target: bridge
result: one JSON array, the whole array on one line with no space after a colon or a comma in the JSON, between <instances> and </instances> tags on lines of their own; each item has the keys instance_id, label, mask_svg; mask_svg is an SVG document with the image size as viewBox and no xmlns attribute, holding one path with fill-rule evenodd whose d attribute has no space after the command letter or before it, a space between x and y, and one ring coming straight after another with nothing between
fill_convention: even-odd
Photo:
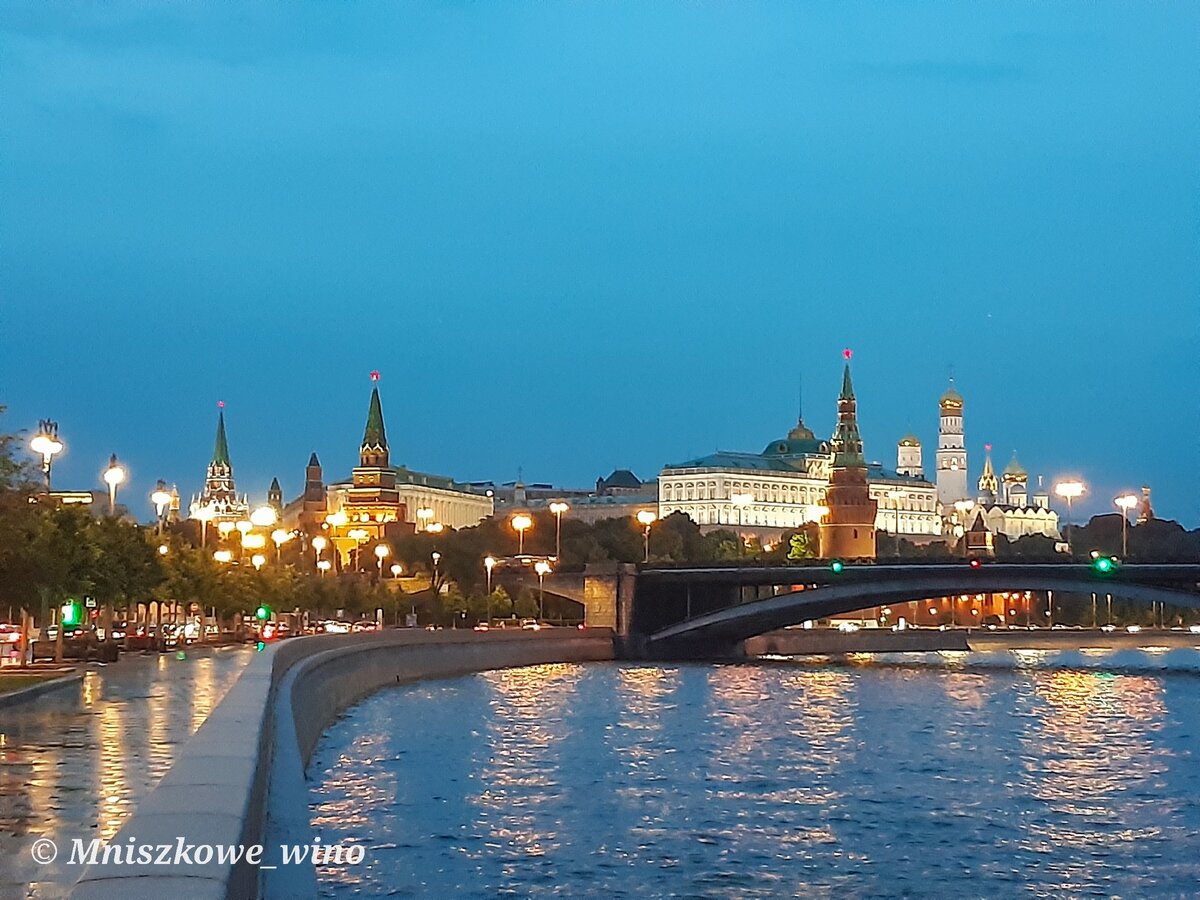
<instances>
[{"instance_id":1,"label":"bridge","mask_svg":"<svg viewBox=\"0 0 1200 900\"><path fill-rule=\"evenodd\" d=\"M963 563L847 565L836 572L832 565L718 566L643 569L636 575L636 589L626 635L627 654L655 658L709 658L733 655L742 641L770 631L872 607L968 594L1026 591L1106 594L1148 604L1155 603L1200 610L1200 564L1124 564L1102 571L1089 562L1034 564L984 562L974 565Z\"/></svg>"}]
</instances>

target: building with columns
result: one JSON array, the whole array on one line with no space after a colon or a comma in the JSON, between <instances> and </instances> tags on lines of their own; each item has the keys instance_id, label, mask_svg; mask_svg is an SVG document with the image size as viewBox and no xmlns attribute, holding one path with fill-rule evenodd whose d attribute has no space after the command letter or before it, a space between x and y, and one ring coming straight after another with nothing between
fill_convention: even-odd
<instances>
[{"instance_id":1,"label":"building with columns","mask_svg":"<svg viewBox=\"0 0 1200 900\"><path fill-rule=\"evenodd\" d=\"M834 459L834 442L817 438L801 417L785 436L769 442L761 452L722 451L663 467L658 479L658 507L660 518L680 511L704 528L725 527L768 540L808 523L819 523L825 514ZM876 463L866 463L867 500L875 504L874 528L922 542L942 537L942 528L934 485L920 477L891 471Z\"/></svg>"}]
</instances>

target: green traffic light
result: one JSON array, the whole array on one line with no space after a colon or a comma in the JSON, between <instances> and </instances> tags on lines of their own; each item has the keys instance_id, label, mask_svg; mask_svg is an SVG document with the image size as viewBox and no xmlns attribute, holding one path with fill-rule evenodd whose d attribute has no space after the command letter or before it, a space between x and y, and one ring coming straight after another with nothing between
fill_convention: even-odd
<instances>
[{"instance_id":1,"label":"green traffic light","mask_svg":"<svg viewBox=\"0 0 1200 900\"><path fill-rule=\"evenodd\" d=\"M271 613L270 608L264 605L260 605L255 612L255 618L261 621L269 618Z\"/></svg>"},{"instance_id":2,"label":"green traffic light","mask_svg":"<svg viewBox=\"0 0 1200 900\"><path fill-rule=\"evenodd\" d=\"M62 624L65 626L76 626L80 624L81 614L80 605L74 601L68 601L62 608Z\"/></svg>"},{"instance_id":3,"label":"green traffic light","mask_svg":"<svg viewBox=\"0 0 1200 900\"><path fill-rule=\"evenodd\" d=\"M843 562L839 560L833 560L830 564L831 571L835 574L841 574L845 567Z\"/></svg>"},{"instance_id":4,"label":"green traffic light","mask_svg":"<svg viewBox=\"0 0 1200 900\"><path fill-rule=\"evenodd\" d=\"M1101 574L1106 574L1115 571L1117 565L1115 560L1110 557L1100 556L1093 561L1092 566L1095 571Z\"/></svg>"}]
</instances>

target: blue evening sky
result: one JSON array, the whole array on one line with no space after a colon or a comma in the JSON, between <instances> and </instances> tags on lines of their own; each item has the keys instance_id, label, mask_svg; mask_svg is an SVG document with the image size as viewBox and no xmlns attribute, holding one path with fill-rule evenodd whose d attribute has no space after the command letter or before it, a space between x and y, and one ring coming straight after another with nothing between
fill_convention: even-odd
<instances>
[{"instance_id":1,"label":"blue evening sky","mask_svg":"<svg viewBox=\"0 0 1200 900\"><path fill-rule=\"evenodd\" d=\"M915 429L932 470L938 399L952 367L963 395L974 479L989 440L1000 468L1015 448L1031 473L1082 475L1093 492L1083 511L1109 511L1115 492L1151 483L1159 514L1198 524L1200 273L1200 8L1194 3L312 3L8 2L0 19L0 397L8 430L56 417L69 448L57 466L57 487L94 487L111 451L130 464L134 509L160 476L195 492L211 451L217 399L224 399L237 484L260 500L273 474L294 497L313 449L331 477L345 477L357 456L373 369L378 368L394 462L467 480L515 478L582 485L618 466L650 478L664 464L720 448L757 450L794 424L801 375L806 422L821 435L832 431L843 347L851 346L867 456L894 465L896 439Z\"/></svg>"}]
</instances>

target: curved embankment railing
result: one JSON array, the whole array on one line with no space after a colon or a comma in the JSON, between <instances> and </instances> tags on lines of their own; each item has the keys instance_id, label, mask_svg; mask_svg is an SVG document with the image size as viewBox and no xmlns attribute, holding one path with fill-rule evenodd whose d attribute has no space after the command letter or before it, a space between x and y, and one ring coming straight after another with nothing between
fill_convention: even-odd
<instances>
[{"instance_id":1,"label":"curved embankment railing","mask_svg":"<svg viewBox=\"0 0 1200 900\"><path fill-rule=\"evenodd\" d=\"M400 630L361 635L333 635L296 639L273 646L258 655L193 737L184 745L171 769L106 846L163 848L264 846L261 861L201 859L202 852L169 853L169 863L99 861L87 866L70 895L75 900L132 900L143 897L186 897L201 900L247 900L258 896L296 898L317 896L316 878L311 864L279 865L279 844L312 844L304 769L324 729L348 706L383 686L420 679L549 662L595 661L613 659L613 634L605 628L582 632L555 629L538 632L417 632Z\"/></svg>"}]
</instances>

